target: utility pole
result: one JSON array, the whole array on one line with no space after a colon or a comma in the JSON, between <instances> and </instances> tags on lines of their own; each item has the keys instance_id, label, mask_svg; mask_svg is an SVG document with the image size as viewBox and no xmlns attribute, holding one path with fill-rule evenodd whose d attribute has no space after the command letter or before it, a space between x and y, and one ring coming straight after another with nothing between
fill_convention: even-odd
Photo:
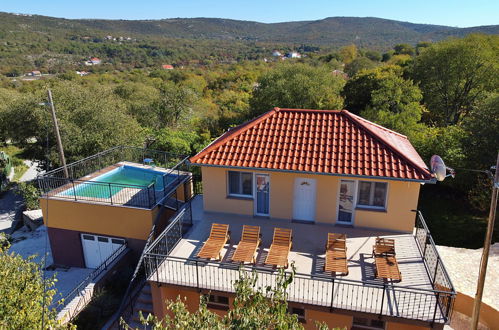
<instances>
[{"instance_id":1,"label":"utility pole","mask_svg":"<svg viewBox=\"0 0 499 330\"><path fill-rule=\"evenodd\" d=\"M65 178L69 178L64 153L63 147L60 135L58 123L57 119L54 105L51 91L52 90L48 89L48 94L49 104L51 108L51 111L54 127L57 143L60 159L63 169Z\"/></svg>"},{"instance_id":2,"label":"utility pole","mask_svg":"<svg viewBox=\"0 0 499 330\"><path fill-rule=\"evenodd\" d=\"M477 285L477 289L474 302L472 318L472 329L476 330L478 327L480 310L484 287L489 254L490 247L492 239L494 227L499 189L499 152L495 169L495 175L493 178L493 186L490 210L489 215L487 230L485 238L482 256L481 260L480 269Z\"/></svg>"}]
</instances>

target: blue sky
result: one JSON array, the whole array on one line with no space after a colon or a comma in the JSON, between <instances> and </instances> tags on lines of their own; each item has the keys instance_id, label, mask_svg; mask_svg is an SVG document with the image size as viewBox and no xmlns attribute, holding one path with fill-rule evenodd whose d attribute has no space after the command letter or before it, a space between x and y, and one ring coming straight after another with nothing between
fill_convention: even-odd
<instances>
[{"instance_id":1,"label":"blue sky","mask_svg":"<svg viewBox=\"0 0 499 330\"><path fill-rule=\"evenodd\" d=\"M269 23L286 21L313 20L334 16L353 16L360 17L371 16L412 22L463 27L499 24L499 1L489 0L434 0L430 1L424 0L341 0L286 0L251 0L247 1L229 0L208 1L204 0L115 0L93 1L61 0L42 1L38 0L18 0L14 1L0 0L0 11L35 14L68 18L142 19L154 19L184 17L217 17L256 21Z\"/></svg>"}]
</instances>

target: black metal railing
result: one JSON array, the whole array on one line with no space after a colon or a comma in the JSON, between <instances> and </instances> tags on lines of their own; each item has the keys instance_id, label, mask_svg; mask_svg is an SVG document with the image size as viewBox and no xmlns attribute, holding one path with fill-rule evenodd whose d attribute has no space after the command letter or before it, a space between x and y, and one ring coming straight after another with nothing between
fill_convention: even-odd
<instances>
[{"instance_id":1,"label":"black metal railing","mask_svg":"<svg viewBox=\"0 0 499 330\"><path fill-rule=\"evenodd\" d=\"M441 299L453 300L455 294L450 292L435 290L427 290L411 287L375 283L343 279L328 276L297 273L287 290L288 301L338 309L343 309L380 315L413 319L428 322L446 323L450 316L446 310L442 310L440 305ZM155 250L152 246L146 254L144 262L148 279L155 282L225 292L234 292L233 284L240 276L240 271L249 273L258 272L257 286L262 288L275 285L279 274L268 268L244 266L240 268L239 264L219 262L210 262L197 259L181 258L166 255L160 251L169 251L168 244L161 244Z\"/></svg>"},{"instance_id":2,"label":"black metal railing","mask_svg":"<svg viewBox=\"0 0 499 330\"><path fill-rule=\"evenodd\" d=\"M38 178L39 186L45 196L78 201L88 201L116 205L130 206L144 208L152 208L174 188L188 173L184 171L187 167L187 157L156 150L144 149L133 147L119 146L67 165L68 178L64 175L64 168L58 168L44 174ZM159 168L163 168L161 181L162 187L155 182L148 185L138 185L103 182L92 179L91 174L99 175L99 171L127 162L138 164L150 163Z\"/></svg>"},{"instance_id":3,"label":"black metal railing","mask_svg":"<svg viewBox=\"0 0 499 330\"><path fill-rule=\"evenodd\" d=\"M61 311L71 303L75 298L80 297L80 298L75 306L67 311L67 313L63 317L64 321L67 322L71 321L82 309L89 301L92 297L87 297L90 299L81 299L86 297L84 295L84 290L88 285L96 280L103 272L107 270L110 265L117 260L120 255L125 251L127 247L127 243L126 242L116 250L103 262L95 269L90 273L75 287L61 299L59 301L55 308L59 312Z\"/></svg>"},{"instance_id":4,"label":"black metal railing","mask_svg":"<svg viewBox=\"0 0 499 330\"><path fill-rule=\"evenodd\" d=\"M161 202L161 208L158 213L150 232L144 248L123 298L117 313L113 318L112 323L117 326L120 317L126 320L130 319L133 313L133 308L139 294L146 282L146 276L144 262L145 255L151 248L169 252L175 247L182 237L183 230L187 227L192 225L192 201L195 196L195 182L192 176L183 182L184 186L184 193L183 200L180 204L177 188L170 195L165 197ZM166 228L157 236L156 229L159 221L165 208L175 209L175 213L169 220ZM173 199L174 203L169 202ZM164 246L166 243L166 250Z\"/></svg>"},{"instance_id":5,"label":"black metal railing","mask_svg":"<svg viewBox=\"0 0 499 330\"><path fill-rule=\"evenodd\" d=\"M310 274L296 274L293 282L288 289L288 301L322 306L333 309L338 308L387 316L418 320L433 323L449 323L456 294L421 215L419 215L414 238L423 249L421 253L428 270L434 289L424 289L387 283L383 284L335 278L329 276ZM240 264L220 262L210 262L197 259L172 257L170 253L182 238L181 223L182 212L175 219L144 253L144 263L146 276L150 281L224 292L234 292L233 282L240 277ZM258 273L257 285L263 287L276 283L278 274L268 268L244 266L241 271ZM424 230L424 245L420 242Z\"/></svg>"},{"instance_id":6,"label":"black metal railing","mask_svg":"<svg viewBox=\"0 0 499 330\"><path fill-rule=\"evenodd\" d=\"M421 212L416 210L416 216L414 236L423 258L426 269L432 285L433 289L448 292L455 293L454 287L436 247L433 239ZM440 306L445 314L450 315L452 314L454 299L446 299L446 297L440 296Z\"/></svg>"}]
</instances>

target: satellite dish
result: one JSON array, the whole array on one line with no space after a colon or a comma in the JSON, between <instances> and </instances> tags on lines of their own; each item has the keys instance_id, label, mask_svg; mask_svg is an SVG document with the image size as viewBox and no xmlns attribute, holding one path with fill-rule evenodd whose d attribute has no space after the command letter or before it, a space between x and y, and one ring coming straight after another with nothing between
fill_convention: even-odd
<instances>
[{"instance_id":1,"label":"satellite dish","mask_svg":"<svg viewBox=\"0 0 499 330\"><path fill-rule=\"evenodd\" d=\"M430 163L430 167L431 171L435 176L438 181L443 181L446 177L451 176L454 178L455 174L454 170L451 168L447 167L441 157L437 155L433 155L431 158ZM450 174L448 176L447 174L447 170L449 170Z\"/></svg>"}]
</instances>

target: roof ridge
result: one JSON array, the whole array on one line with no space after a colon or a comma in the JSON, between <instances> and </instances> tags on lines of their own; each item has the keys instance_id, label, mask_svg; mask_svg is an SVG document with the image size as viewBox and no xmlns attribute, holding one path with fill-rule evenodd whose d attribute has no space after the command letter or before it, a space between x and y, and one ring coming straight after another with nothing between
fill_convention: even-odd
<instances>
[{"instance_id":1,"label":"roof ridge","mask_svg":"<svg viewBox=\"0 0 499 330\"><path fill-rule=\"evenodd\" d=\"M264 113L259 116L245 122L227 131L221 136L215 139L198 153L189 159L190 162L194 162L201 157L206 153L215 148L224 142L230 137L232 138L237 136L248 130L255 126L262 121L273 115L282 109L275 107L272 110Z\"/></svg>"},{"instance_id":2,"label":"roof ridge","mask_svg":"<svg viewBox=\"0 0 499 330\"><path fill-rule=\"evenodd\" d=\"M406 135L400 133L382 126L378 124L364 118L352 113L347 110L341 110L353 117L357 119L368 123L390 133L397 135L406 139L408 139Z\"/></svg>"},{"instance_id":3,"label":"roof ridge","mask_svg":"<svg viewBox=\"0 0 499 330\"><path fill-rule=\"evenodd\" d=\"M346 110L344 110L341 112L354 121L359 125L360 125L368 132L373 135L383 143L389 147L394 152L400 157L421 171L430 175L432 174L427 168L423 168L418 164L409 158L405 156L403 152L400 151L398 147L393 145L394 144L384 138L378 134L369 127L365 125L362 121L368 122L374 124L375 126L387 131L405 139L410 142L406 136L383 127L377 124L371 122L351 113Z\"/></svg>"}]
</instances>

